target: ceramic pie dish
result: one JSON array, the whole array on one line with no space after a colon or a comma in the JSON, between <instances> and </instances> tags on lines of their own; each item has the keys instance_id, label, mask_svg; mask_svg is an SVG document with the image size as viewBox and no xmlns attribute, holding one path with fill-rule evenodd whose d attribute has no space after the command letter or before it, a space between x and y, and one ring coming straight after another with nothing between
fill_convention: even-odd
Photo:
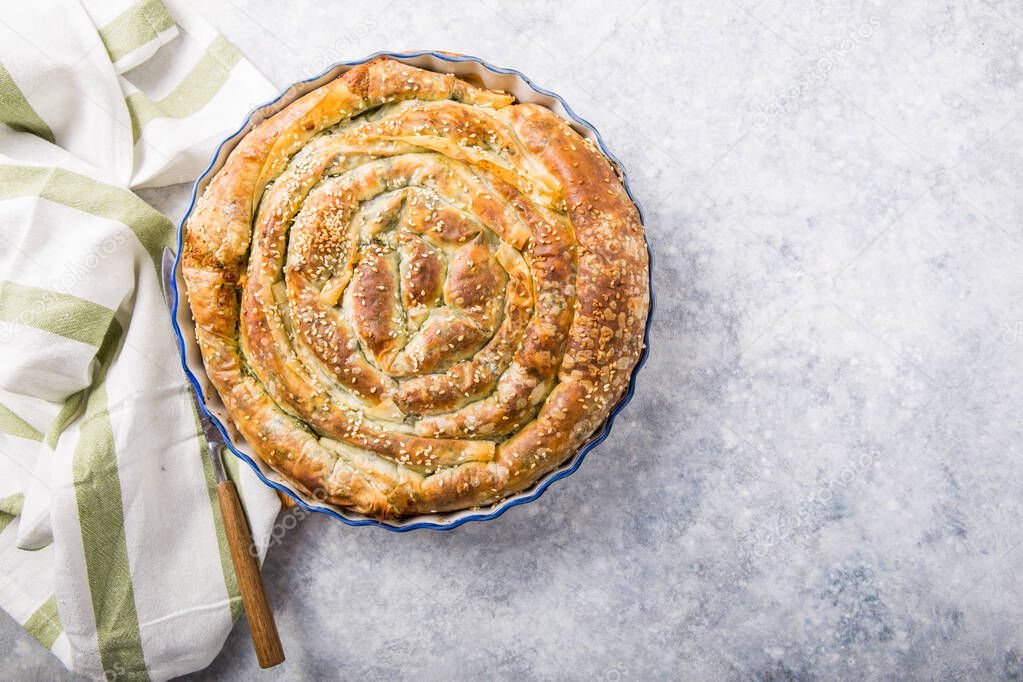
<instances>
[{"instance_id":1,"label":"ceramic pie dish","mask_svg":"<svg viewBox=\"0 0 1023 682\"><path fill-rule=\"evenodd\" d=\"M253 112L241 129L222 144L208 170L197 181L179 236L176 288L189 293L174 308L185 368L236 453L264 479L306 507L354 524L372 523L396 530L453 527L470 519L492 518L511 506L537 498L550 483L574 471L587 451L606 436L612 416L626 403L645 352L650 306L648 253L639 210L593 128L575 117L560 98L534 87L525 77L472 58L438 53L386 54L332 68Z\"/></svg>"}]
</instances>

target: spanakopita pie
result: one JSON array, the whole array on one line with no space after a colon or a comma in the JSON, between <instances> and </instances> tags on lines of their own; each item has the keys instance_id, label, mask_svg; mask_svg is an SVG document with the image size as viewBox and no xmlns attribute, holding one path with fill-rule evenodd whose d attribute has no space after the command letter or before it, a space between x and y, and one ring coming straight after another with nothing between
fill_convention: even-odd
<instances>
[{"instance_id":1,"label":"spanakopita pie","mask_svg":"<svg viewBox=\"0 0 1023 682\"><path fill-rule=\"evenodd\" d=\"M573 455L605 421L625 392L642 351L649 304L648 254L638 211L606 157L551 110L459 79L380 57L353 68L288 105L244 136L202 193L183 231L182 269L204 365L234 424L260 458L304 493L372 517L389 518L485 505L522 490Z\"/></svg>"}]
</instances>

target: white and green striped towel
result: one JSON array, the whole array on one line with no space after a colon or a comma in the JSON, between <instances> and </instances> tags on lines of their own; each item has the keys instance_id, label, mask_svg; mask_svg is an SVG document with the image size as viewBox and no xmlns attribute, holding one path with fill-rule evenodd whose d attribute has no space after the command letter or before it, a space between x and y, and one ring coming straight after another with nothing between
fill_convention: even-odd
<instances>
[{"instance_id":1,"label":"white and green striped towel","mask_svg":"<svg viewBox=\"0 0 1023 682\"><path fill-rule=\"evenodd\" d=\"M180 366L158 274L161 250L174 242L174 225L131 191L193 180L209 160L216 143L239 123L246 110L271 96L271 85L223 39L185 7L173 1L37 0L0 5L0 396L0 605L73 671L99 678L162 680L205 667L220 649L241 607L210 468ZM280 503L247 469L234 468L258 546L265 550Z\"/></svg>"}]
</instances>

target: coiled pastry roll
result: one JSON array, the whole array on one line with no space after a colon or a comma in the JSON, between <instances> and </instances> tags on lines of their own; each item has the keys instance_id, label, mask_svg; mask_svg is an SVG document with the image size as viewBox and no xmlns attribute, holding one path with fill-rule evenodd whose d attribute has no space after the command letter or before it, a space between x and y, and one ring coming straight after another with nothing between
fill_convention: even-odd
<instances>
[{"instance_id":1,"label":"coiled pastry roll","mask_svg":"<svg viewBox=\"0 0 1023 682\"><path fill-rule=\"evenodd\" d=\"M523 489L571 456L602 423L625 391L642 346L649 305L647 252L638 212L605 157L550 110L457 79L382 58L360 65L297 100L247 133L208 185L184 229L183 272L206 370L239 431L262 459L308 495L381 519L484 505Z\"/></svg>"}]
</instances>

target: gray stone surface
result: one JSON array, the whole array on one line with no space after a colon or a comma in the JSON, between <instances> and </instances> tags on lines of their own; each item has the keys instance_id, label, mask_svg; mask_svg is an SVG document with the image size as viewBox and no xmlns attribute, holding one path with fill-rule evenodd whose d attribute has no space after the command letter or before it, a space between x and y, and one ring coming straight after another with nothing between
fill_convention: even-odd
<instances>
[{"instance_id":1,"label":"gray stone surface","mask_svg":"<svg viewBox=\"0 0 1023 682\"><path fill-rule=\"evenodd\" d=\"M265 1L202 8L213 22L278 85L380 49L437 48L477 55L521 70L562 95L601 131L625 164L645 212L658 298L649 362L612 435L573 477L556 484L542 499L495 520L443 533L351 529L324 516L300 520L270 552L265 570L289 660L266 678L301 679L897 679L1017 679L1023 676L1023 583L1018 569L1023 518L1021 420L1023 137L1023 7L1017 2L787 2L477 1L346 3ZM0 678L55 679L67 674L7 617L0 617ZM242 622L203 679L252 679L257 666ZM181 212L186 190L179 187L146 195L170 213Z\"/></svg>"}]
</instances>

